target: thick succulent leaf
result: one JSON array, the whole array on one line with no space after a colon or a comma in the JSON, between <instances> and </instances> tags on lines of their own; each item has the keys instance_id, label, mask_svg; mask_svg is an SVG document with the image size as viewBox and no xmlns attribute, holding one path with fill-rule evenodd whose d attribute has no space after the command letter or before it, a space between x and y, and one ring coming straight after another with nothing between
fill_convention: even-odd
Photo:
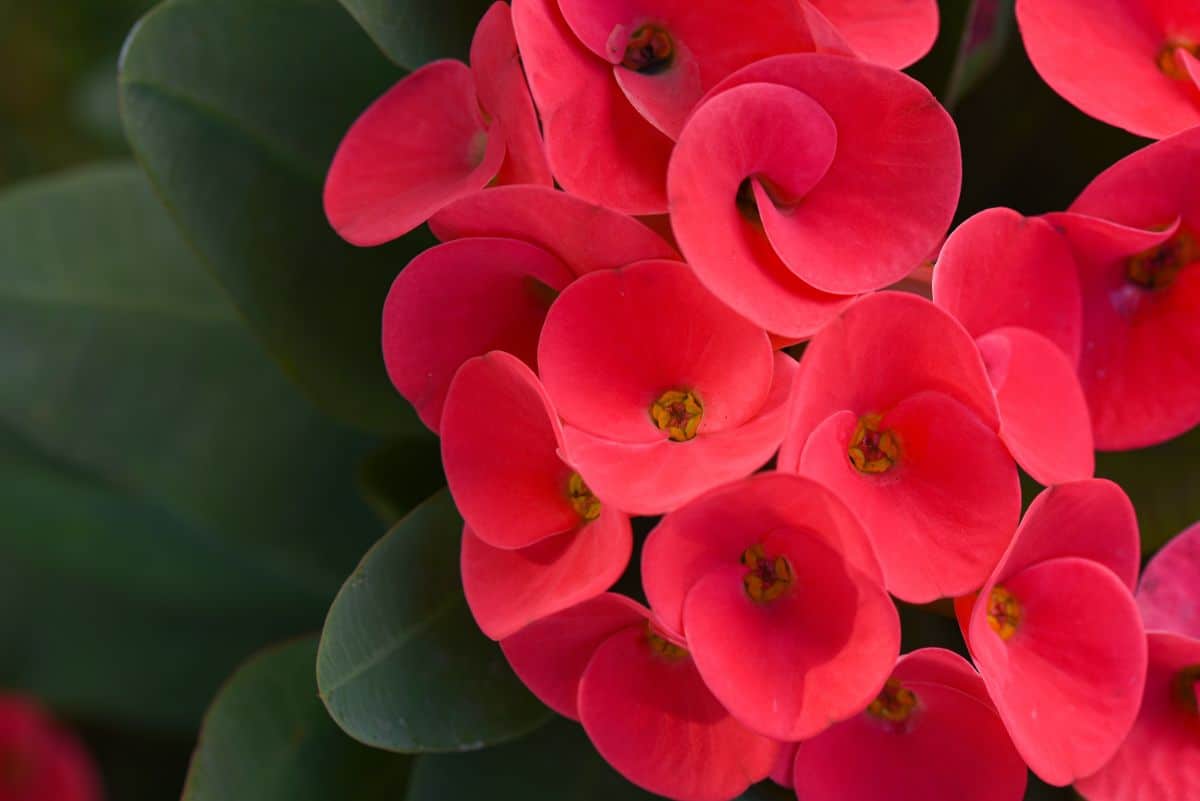
<instances>
[{"instance_id":1,"label":"thick succulent leaf","mask_svg":"<svg viewBox=\"0 0 1200 801\"><path fill-rule=\"evenodd\" d=\"M415 252L431 241L427 233L417 233L386 247L360 251L341 241L326 221L321 198L324 175L341 136L370 102L404 74L385 60L336 0L167 0L144 17L131 33L121 58L120 81L123 117L129 141L148 175L206 264L283 367L322 407L361 427L392 432L419 432L416 417L387 381L380 353L381 308L391 282Z\"/></svg>"},{"instance_id":2,"label":"thick succulent leaf","mask_svg":"<svg viewBox=\"0 0 1200 801\"><path fill-rule=\"evenodd\" d=\"M182 801L320 801L392 801L401 797L407 781L410 759L369 749L346 737L329 718L316 695L313 668L317 646L315 636L266 649L247 662L226 683L207 712L182 795Z\"/></svg>"},{"instance_id":3,"label":"thick succulent leaf","mask_svg":"<svg viewBox=\"0 0 1200 801\"><path fill-rule=\"evenodd\" d=\"M321 696L334 719L354 738L373 746L400 752L442 752L475 750L519 737L544 723L550 714L522 685L507 664L498 646L479 632L467 608L459 574L459 547L462 522L445 490L415 509L370 551L344 585L330 611L323 632L316 670Z\"/></svg>"}]
</instances>

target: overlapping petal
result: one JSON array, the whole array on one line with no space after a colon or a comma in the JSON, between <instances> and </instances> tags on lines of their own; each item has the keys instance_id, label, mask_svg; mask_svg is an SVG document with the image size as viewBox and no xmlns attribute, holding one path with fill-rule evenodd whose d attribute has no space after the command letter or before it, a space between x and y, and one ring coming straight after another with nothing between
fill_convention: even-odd
<instances>
[{"instance_id":1,"label":"overlapping petal","mask_svg":"<svg viewBox=\"0 0 1200 801\"><path fill-rule=\"evenodd\" d=\"M498 349L512 354L531 365L535 363L537 342L545 316L555 295L574 278L563 263L543 249L522 241L497 238L474 238L452 241L425 251L400 272L389 292L383 308L382 335L383 358L390 378L400 393L413 404L425 425L438 432L446 391L456 371L467 359Z\"/></svg>"},{"instance_id":2,"label":"overlapping petal","mask_svg":"<svg viewBox=\"0 0 1200 801\"><path fill-rule=\"evenodd\" d=\"M643 554L643 577L648 597L663 621L684 635L704 681L730 712L753 729L785 742L806 738L863 708L883 683L899 650L899 627L895 609L883 589L869 541L857 518L831 493L816 481L770 472L713 490L665 517L648 539ZM757 575L767 588L748 583Z\"/></svg>"},{"instance_id":3,"label":"overlapping petal","mask_svg":"<svg viewBox=\"0 0 1200 801\"><path fill-rule=\"evenodd\" d=\"M896 69L907 67L925 55L933 45L939 29L939 15L936 0L872 0L868 2L853 0L806 0L828 20L856 53L867 60Z\"/></svg>"},{"instance_id":4,"label":"overlapping petal","mask_svg":"<svg viewBox=\"0 0 1200 801\"><path fill-rule=\"evenodd\" d=\"M956 801L967 798L983 801L1019 801L1024 795L1027 771L989 700L980 677L960 656L941 649L922 649L900 658L888 686L870 709L798 745L793 773L797 796L805 801Z\"/></svg>"},{"instance_id":5,"label":"overlapping petal","mask_svg":"<svg viewBox=\"0 0 1200 801\"><path fill-rule=\"evenodd\" d=\"M1175 537L1150 560L1142 576L1136 597L1146 628L1152 630L1170 631L1200 640L1200 579L1200 524L1196 524Z\"/></svg>"}]
</instances>

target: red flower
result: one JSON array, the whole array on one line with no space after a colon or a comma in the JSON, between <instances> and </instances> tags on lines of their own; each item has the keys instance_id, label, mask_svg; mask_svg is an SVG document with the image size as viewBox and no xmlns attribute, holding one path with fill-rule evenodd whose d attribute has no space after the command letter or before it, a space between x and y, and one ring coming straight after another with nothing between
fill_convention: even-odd
<instances>
[{"instance_id":1,"label":"red flower","mask_svg":"<svg viewBox=\"0 0 1200 801\"><path fill-rule=\"evenodd\" d=\"M1008 543L1020 515L1020 488L1015 464L998 437L996 402L976 344L955 320L928 301L915 296L888 292L863 297L819 333L808 346L792 394L788 429L779 458L779 469L810 476L836 492L863 520L879 557L888 590L904 600L922 603L980 587Z\"/></svg>"},{"instance_id":2,"label":"red flower","mask_svg":"<svg viewBox=\"0 0 1200 801\"><path fill-rule=\"evenodd\" d=\"M1200 7L1192 0L1017 0L1016 11L1025 46L1038 73L1056 91L1087 114L1140 135L1159 139L1200 124Z\"/></svg>"},{"instance_id":3,"label":"red flower","mask_svg":"<svg viewBox=\"0 0 1200 801\"><path fill-rule=\"evenodd\" d=\"M976 338L996 394L1001 423L1000 436L1015 458L1036 481L1048 485L1091 477L1094 470L1094 451L1089 410L1075 369L1080 357L1082 318L1079 283L1071 251L1065 239L1045 219L1026 218L1006 208L982 211L959 226L948 239L938 259L932 283L935 303L953 313Z\"/></svg>"},{"instance_id":4,"label":"red flower","mask_svg":"<svg viewBox=\"0 0 1200 801\"><path fill-rule=\"evenodd\" d=\"M446 401L442 442L443 461L450 490L465 522L461 560L462 574L467 601L481 629L493 639L502 639L533 621L603 593L617 580L628 562L633 545L629 518L595 496L576 471L560 460L561 430L552 408L534 374L519 359L500 351L466 361L455 377Z\"/></svg>"},{"instance_id":5,"label":"red flower","mask_svg":"<svg viewBox=\"0 0 1200 801\"><path fill-rule=\"evenodd\" d=\"M852 52L866 60L896 69L902 69L914 63L928 52L937 36L939 24L937 0L825 0L800 0L814 8L830 23Z\"/></svg>"},{"instance_id":6,"label":"red flower","mask_svg":"<svg viewBox=\"0 0 1200 801\"><path fill-rule=\"evenodd\" d=\"M933 250L950 224L959 194L961 171L958 137L952 119L922 85L893 70L837 56L810 54L777 57L752 64L721 83L691 116L672 158L667 181L672 224L683 251L705 285L736 310L773 333L796 340L808 337L849 303L851 295L884 287L906 276Z\"/></svg>"},{"instance_id":7,"label":"red flower","mask_svg":"<svg viewBox=\"0 0 1200 801\"><path fill-rule=\"evenodd\" d=\"M449 202L494 182L552 185L537 120L521 68L508 4L496 1L481 20L471 46L470 67L456 60L441 60L425 65L399 82L366 110L347 132L333 160L325 183L324 204L331 225L353 245L379 245L416 228Z\"/></svg>"},{"instance_id":8,"label":"red flower","mask_svg":"<svg viewBox=\"0 0 1200 801\"><path fill-rule=\"evenodd\" d=\"M74 735L54 722L30 699L10 695L0 697L0 801L99 801L102 795L99 776L91 757Z\"/></svg>"},{"instance_id":9,"label":"red flower","mask_svg":"<svg viewBox=\"0 0 1200 801\"><path fill-rule=\"evenodd\" d=\"M657 514L673 509L711 487L748 475L771 458L783 436L786 397L796 363L784 354L774 352L766 333L727 308L705 290L685 264L666 261L646 261L622 269L590 273L565 289L548 312L538 349L539 370L548 393L563 421L567 460L576 465L596 494L631 514Z\"/></svg>"},{"instance_id":10,"label":"red flower","mask_svg":"<svg viewBox=\"0 0 1200 801\"><path fill-rule=\"evenodd\" d=\"M1098 771L1114 754L1131 729L1138 712L1147 669L1146 637L1132 594L1137 575L1139 555L1138 531L1132 505L1116 484L1094 479L1061 485L1042 492L1030 506L1007 552L981 591L965 628L970 651L1018 751L1036 774L1050 784L1064 786Z\"/></svg>"},{"instance_id":11,"label":"red flower","mask_svg":"<svg viewBox=\"0 0 1200 801\"><path fill-rule=\"evenodd\" d=\"M645 608L619 595L607 594L533 624L500 643L517 674L542 701L562 715L581 722L600 754L629 780L651 792L681 801L727 801L768 775L779 753L780 745L745 728L724 709L703 682L684 644L660 627Z\"/></svg>"},{"instance_id":12,"label":"red flower","mask_svg":"<svg viewBox=\"0 0 1200 801\"><path fill-rule=\"evenodd\" d=\"M1074 214L1052 216L1070 240L1078 265L1083 303L1083 344L1079 373L1091 408L1096 446L1107 451L1142 447L1171 439L1200 423L1200 382L1193 380L1200 351L1200 132L1197 128L1137 151L1104 172L1090 184L1068 210Z\"/></svg>"},{"instance_id":13,"label":"red flower","mask_svg":"<svg viewBox=\"0 0 1200 801\"><path fill-rule=\"evenodd\" d=\"M782 742L804 739L861 710L879 690L899 653L900 626L896 610L883 588L880 570L865 531L849 509L824 487L805 478L769 472L718 488L667 515L646 540L641 571L648 599L665 628L684 637L701 676L723 706L748 727Z\"/></svg>"},{"instance_id":14,"label":"red flower","mask_svg":"<svg viewBox=\"0 0 1200 801\"><path fill-rule=\"evenodd\" d=\"M1200 601L1195 590L1200 584L1200 526L1194 526L1167 545L1149 562L1136 595L1148 632L1149 668L1138 721L1115 757L1100 772L1077 782L1075 787L1089 801L1190 801L1200 796L1200 759L1196 758L1197 738L1200 734Z\"/></svg>"},{"instance_id":15,"label":"red flower","mask_svg":"<svg viewBox=\"0 0 1200 801\"><path fill-rule=\"evenodd\" d=\"M745 0L737 5L715 0L515 0L513 11L514 22L532 93L544 121L547 149L554 176L568 192L630 214L659 214L667 209L664 178L672 144L690 110L707 90L736 69L766 56L814 49L802 9L798 0Z\"/></svg>"},{"instance_id":16,"label":"red flower","mask_svg":"<svg viewBox=\"0 0 1200 801\"><path fill-rule=\"evenodd\" d=\"M997 715L981 678L965 660L950 651L930 647L902 656L882 691L866 710L797 746L791 778L800 801L1006 801L1019 801L1024 797L1027 771Z\"/></svg>"},{"instance_id":17,"label":"red flower","mask_svg":"<svg viewBox=\"0 0 1200 801\"><path fill-rule=\"evenodd\" d=\"M536 362L536 346L546 312L557 294L578 276L594 270L614 268L639 259L674 257L673 248L638 221L545 187L515 186L479 191L446 206L430 224L446 243L419 254L397 277L384 304L382 327L383 359L396 389L413 404L424 423L437 433L447 388L456 370L466 360L493 350L505 350L533 366Z\"/></svg>"}]
</instances>

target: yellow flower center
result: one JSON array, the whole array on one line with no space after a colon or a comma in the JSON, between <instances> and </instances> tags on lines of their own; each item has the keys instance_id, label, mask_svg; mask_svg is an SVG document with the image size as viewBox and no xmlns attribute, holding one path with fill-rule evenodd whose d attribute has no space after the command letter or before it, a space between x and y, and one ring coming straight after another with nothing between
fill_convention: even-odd
<instances>
[{"instance_id":1,"label":"yellow flower center","mask_svg":"<svg viewBox=\"0 0 1200 801\"><path fill-rule=\"evenodd\" d=\"M1190 77L1186 70L1178 64L1175 53L1177 49L1183 49L1195 56L1200 57L1200 44L1178 39L1174 39L1166 42L1159 51L1156 60L1157 65L1162 73L1175 80L1188 81Z\"/></svg>"},{"instance_id":2,"label":"yellow flower center","mask_svg":"<svg viewBox=\"0 0 1200 801\"><path fill-rule=\"evenodd\" d=\"M573 507L583 520L592 521L599 517L602 507L599 501L586 484L579 473L573 473L568 480L567 494Z\"/></svg>"},{"instance_id":3,"label":"yellow flower center","mask_svg":"<svg viewBox=\"0 0 1200 801\"><path fill-rule=\"evenodd\" d=\"M1200 258L1200 251L1193 236L1187 232L1181 230L1175 236L1158 246L1132 256L1127 263L1127 275L1130 281L1147 289L1162 289L1172 284L1183 268Z\"/></svg>"},{"instance_id":4,"label":"yellow flower center","mask_svg":"<svg viewBox=\"0 0 1200 801\"><path fill-rule=\"evenodd\" d=\"M857 424L848 449L849 460L859 472L876 474L885 472L892 468L898 459L900 451L899 443L894 433L889 430L880 430L883 415L876 413L861 416Z\"/></svg>"},{"instance_id":5,"label":"yellow flower center","mask_svg":"<svg viewBox=\"0 0 1200 801\"><path fill-rule=\"evenodd\" d=\"M678 661L685 658L689 655L686 649L676 644L658 632L652 623L648 621L646 627L646 637L648 645L655 654L669 661Z\"/></svg>"},{"instance_id":6,"label":"yellow flower center","mask_svg":"<svg viewBox=\"0 0 1200 801\"><path fill-rule=\"evenodd\" d=\"M889 678L875 700L868 706L867 711L872 716L891 722L901 722L905 720L911 715L917 704L917 696L909 689L905 688L899 680L894 678Z\"/></svg>"},{"instance_id":7,"label":"yellow flower center","mask_svg":"<svg viewBox=\"0 0 1200 801\"><path fill-rule=\"evenodd\" d=\"M665 29L653 24L646 24L635 30L628 43L621 64L625 68L644 74L657 74L667 69L671 64L674 53L673 40Z\"/></svg>"},{"instance_id":8,"label":"yellow flower center","mask_svg":"<svg viewBox=\"0 0 1200 801\"><path fill-rule=\"evenodd\" d=\"M1007 641L1015 634L1022 617L1022 609L1020 603L1012 593L1002 586L995 586L991 592L987 609L987 620L989 625L1002 639Z\"/></svg>"},{"instance_id":9,"label":"yellow flower center","mask_svg":"<svg viewBox=\"0 0 1200 801\"><path fill-rule=\"evenodd\" d=\"M671 440L680 442L693 439L696 435L703 416L703 406L699 398L694 392L685 390L671 390L664 393L651 404L649 412L652 419L657 427L668 434Z\"/></svg>"},{"instance_id":10,"label":"yellow flower center","mask_svg":"<svg viewBox=\"0 0 1200 801\"><path fill-rule=\"evenodd\" d=\"M768 557L762 545L757 544L752 546L743 553L740 561L748 569L743 578L746 593L754 602L764 603L772 601L782 596L794 582L794 573L791 565L785 556Z\"/></svg>"}]
</instances>

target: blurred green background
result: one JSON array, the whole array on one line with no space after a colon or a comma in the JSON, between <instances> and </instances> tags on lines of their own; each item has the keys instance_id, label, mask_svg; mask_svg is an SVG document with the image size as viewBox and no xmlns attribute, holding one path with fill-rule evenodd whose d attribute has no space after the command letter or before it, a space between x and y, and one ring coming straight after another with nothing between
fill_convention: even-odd
<instances>
[{"instance_id":1,"label":"blurred green background","mask_svg":"<svg viewBox=\"0 0 1200 801\"><path fill-rule=\"evenodd\" d=\"M123 39L140 16L154 5L150 0L0 0L0 109L0 188L94 161L129 156L118 110L116 68ZM997 35L998 50L989 53L986 34L970 65L957 67L963 96L953 109L963 144L965 177L959 219L986 207L1002 205L1030 214L1064 208L1097 172L1146 143L1084 116L1050 91L1034 73L1009 20L1009 36ZM111 801L137 801L178 797L195 736L177 728L111 723L85 716L76 722L101 764ZM1155 545L1194 516L1192 509L1180 509L1174 502L1194 479L1195 433L1182 442L1156 449L1137 463L1125 457L1103 457L1100 470L1127 483ZM942 31L933 53L909 71L944 99L951 84L969 10L1007 6L995 0L943 0ZM913 618L911 629L946 627L936 621ZM1034 787L1030 797L1063 798L1067 795ZM1182 457L1186 470L1171 469ZM0 552L0 569L8 557ZM440 6L463 5L446 0ZM21 611L6 608L1 615Z\"/></svg>"}]
</instances>

